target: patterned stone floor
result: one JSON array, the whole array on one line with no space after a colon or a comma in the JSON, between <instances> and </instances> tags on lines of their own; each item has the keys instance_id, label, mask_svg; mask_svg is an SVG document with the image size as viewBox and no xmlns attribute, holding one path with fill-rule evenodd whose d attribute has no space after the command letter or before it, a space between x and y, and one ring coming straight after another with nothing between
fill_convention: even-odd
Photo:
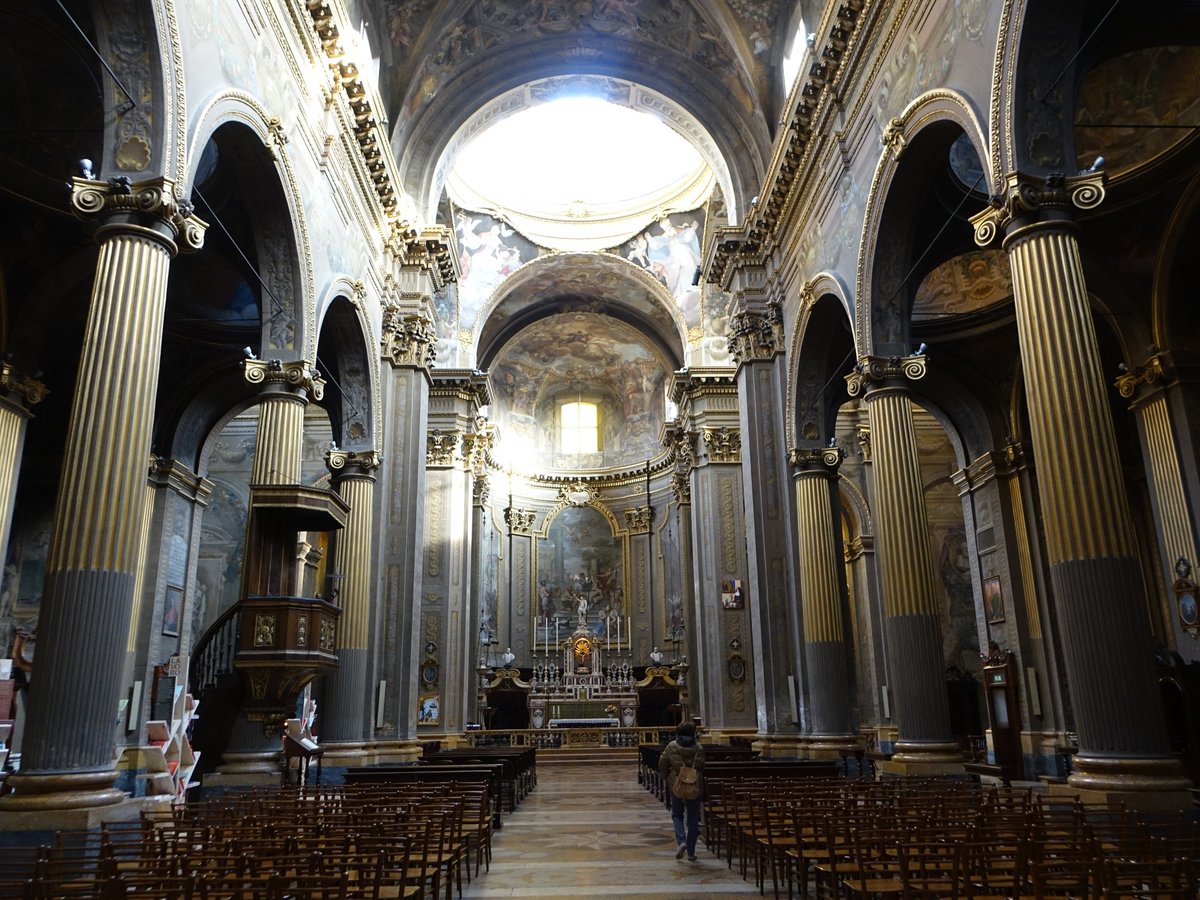
<instances>
[{"instance_id":1,"label":"patterned stone floor","mask_svg":"<svg viewBox=\"0 0 1200 900\"><path fill-rule=\"evenodd\" d=\"M539 765L539 784L494 836L492 869L464 888L464 900L492 898L677 898L703 898L709 900L760 895L751 881L744 881L700 844L697 862L677 861L670 812L638 784L635 762Z\"/></svg>"}]
</instances>

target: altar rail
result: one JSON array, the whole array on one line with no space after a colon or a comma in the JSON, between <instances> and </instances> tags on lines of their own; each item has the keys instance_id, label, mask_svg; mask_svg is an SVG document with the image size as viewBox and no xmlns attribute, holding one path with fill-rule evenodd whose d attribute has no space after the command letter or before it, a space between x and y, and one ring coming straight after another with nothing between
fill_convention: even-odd
<instances>
[{"instance_id":1,"label":"altar rail","mask_svg":"<svg viewBox=\"0 0 1200 900\"><path fill-rule=\"evenodd\" d=\"M572 747L619 748L638 747L644 745L662 745L675 737L675 728L671 726L638 727L596 727L555 729L474 730L465 732L466 745L473 747L530 747L549 749Z\"/></svg>"}]
</instances>

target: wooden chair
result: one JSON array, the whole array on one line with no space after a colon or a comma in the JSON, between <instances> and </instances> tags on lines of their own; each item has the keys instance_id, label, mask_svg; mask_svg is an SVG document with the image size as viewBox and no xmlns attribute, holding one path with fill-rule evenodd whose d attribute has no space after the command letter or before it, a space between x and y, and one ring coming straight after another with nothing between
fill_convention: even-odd
<instances>
[{"instance_id":1,"label":"wooden chair","mask_svg":"<svg viewBox=\"0 0 1200 900\"><path fill-rule=\"evenodd\" d=\"M1093 858L1053 859L1033 863L1030 868L1033 893L1036 900L1046 900L1050 898L1069 898L1073 900L1099 900L1101 895L1100 864Z\"/></svg>"}]
</instances>

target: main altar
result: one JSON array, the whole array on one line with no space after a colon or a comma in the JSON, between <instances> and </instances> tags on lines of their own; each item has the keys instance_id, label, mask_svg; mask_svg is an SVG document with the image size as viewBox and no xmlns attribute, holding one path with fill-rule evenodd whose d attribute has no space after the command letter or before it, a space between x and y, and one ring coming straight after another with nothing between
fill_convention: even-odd
<instances>
[{"instance_id":1,"label":"main altar","mask_svg":"<svg viewBox=\"0 0 1200 900\"><path fill-rule=\"evenodd\" d=\"M581 621L565 639L545 642L540 654L535 655L528 702L530 727L534 729L617 727L634 727L637 722L638 701L628 645L621 641L599 636Z\"/></svg>"}]
</instances>

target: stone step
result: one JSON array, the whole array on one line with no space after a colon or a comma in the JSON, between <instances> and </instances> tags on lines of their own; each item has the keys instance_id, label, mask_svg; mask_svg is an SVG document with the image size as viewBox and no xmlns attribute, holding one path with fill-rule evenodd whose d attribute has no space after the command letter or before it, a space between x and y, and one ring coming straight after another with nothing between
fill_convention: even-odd
<instances>
[{"instance_id":1,"label":"stone step","mask_svg":"<svg viewBox=\"0 0 1200 900\"><path fill-rule=\"evenodd\" d=\"M575 764L592 762L617 763L636 765L638 758L638 749L633 747L615 748L591 747L574 747L570 748L543 748L538 750L537 759L538 765Z\"/></svg>"}]
</instances>

